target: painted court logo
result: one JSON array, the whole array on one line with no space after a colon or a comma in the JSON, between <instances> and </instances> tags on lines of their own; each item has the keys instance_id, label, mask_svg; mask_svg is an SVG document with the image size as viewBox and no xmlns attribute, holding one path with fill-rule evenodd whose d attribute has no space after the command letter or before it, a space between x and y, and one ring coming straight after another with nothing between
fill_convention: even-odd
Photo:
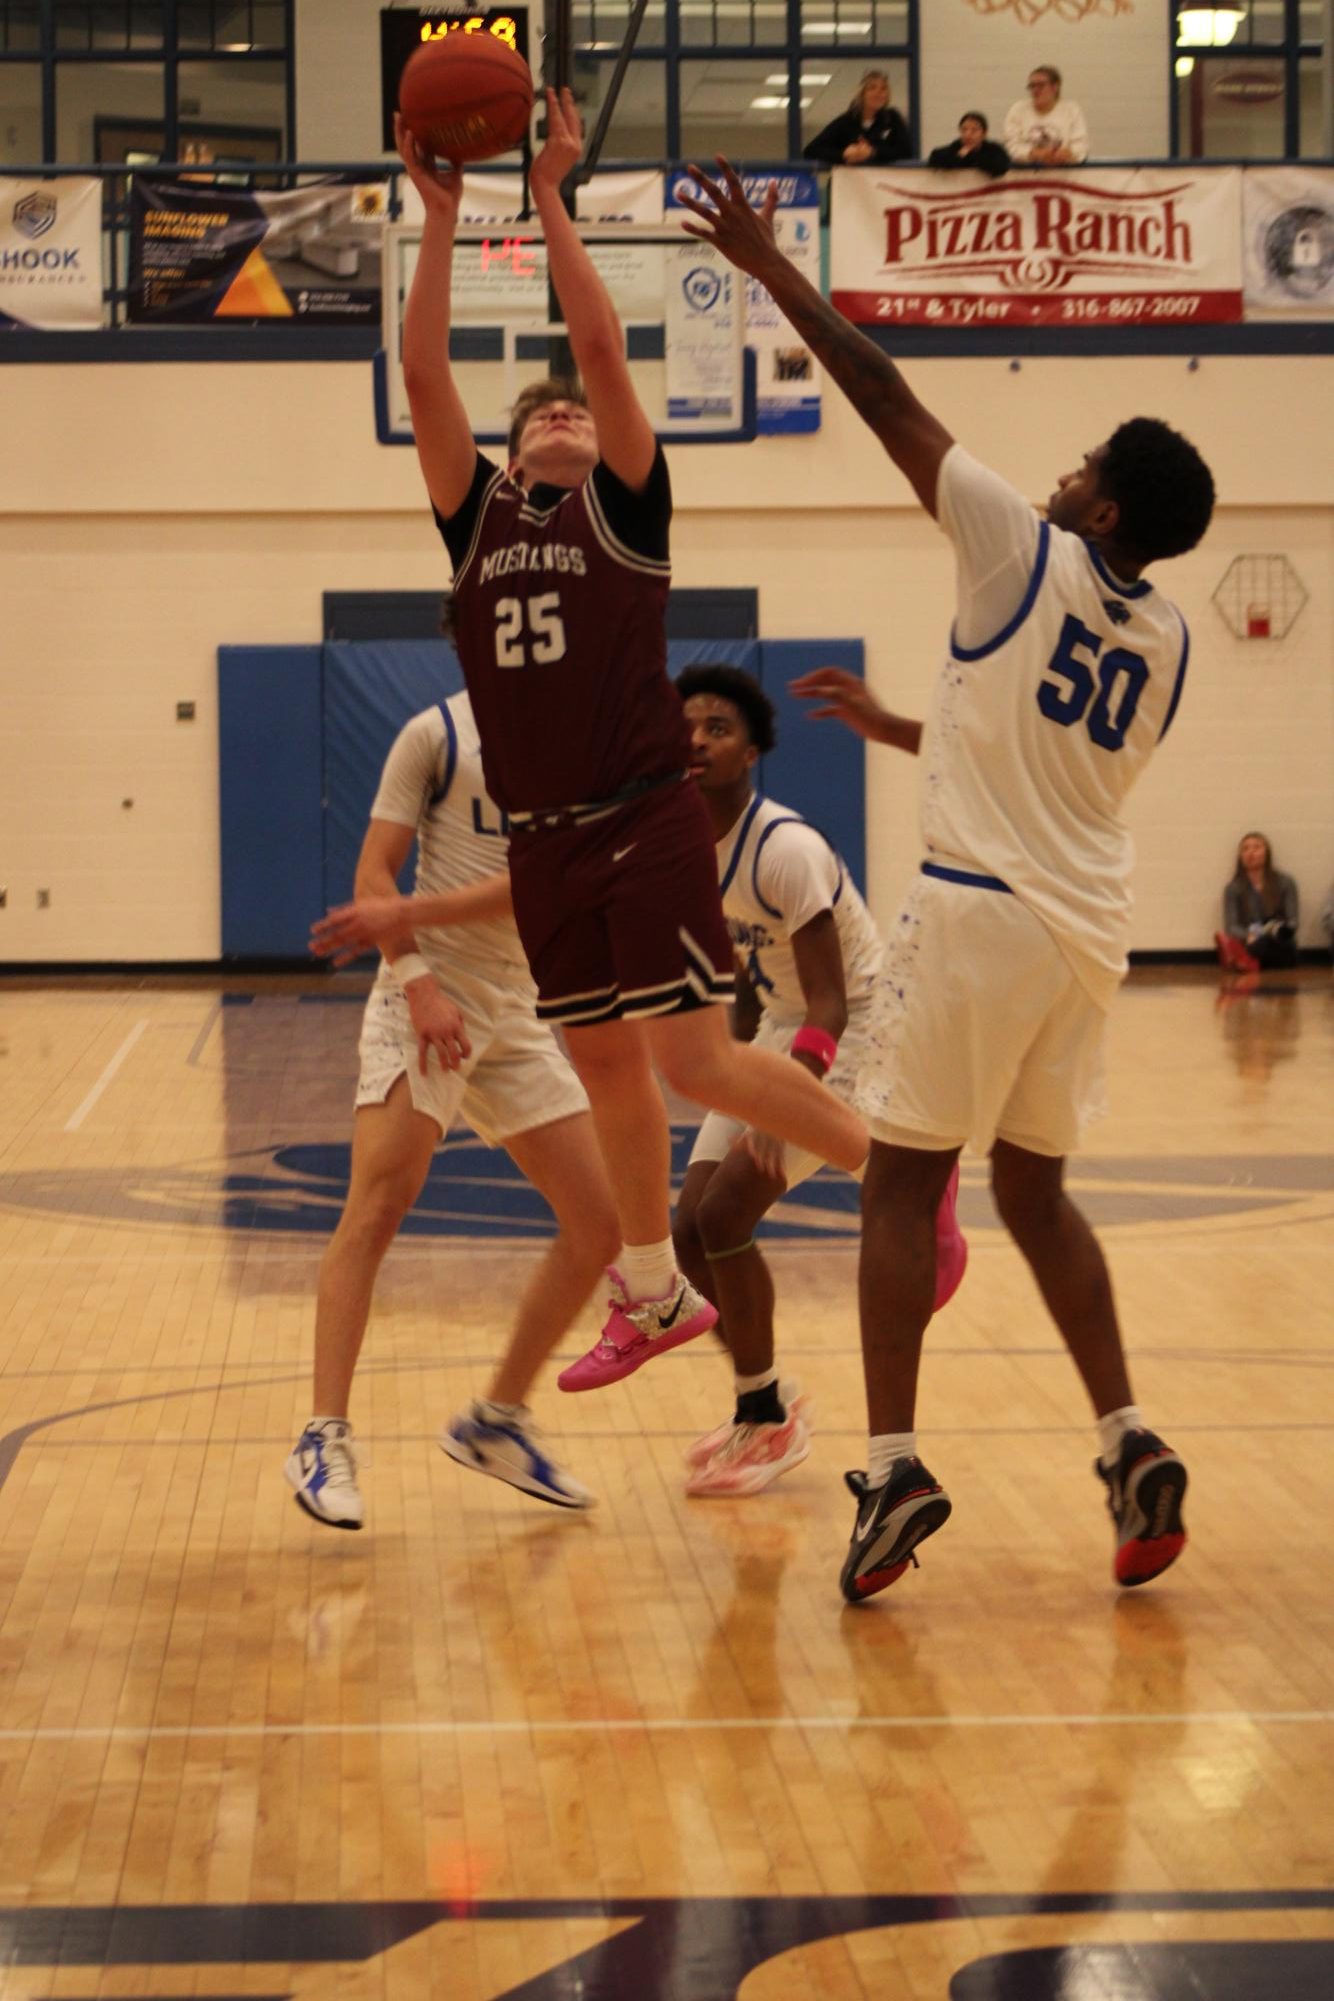
<instances>
[{"instance_id":1,"label":"painted court logo","mask_svg":"<svg viewBox=\"0 0 1334 2001\"><path fill-rule=\"evenodd\" d=\"M30 240L35 241L50 231L57 219L57 201L54 195L41 190L34 190L14 203L12 213L13 225L19 233Z\"/></svg>"}]
</instances>

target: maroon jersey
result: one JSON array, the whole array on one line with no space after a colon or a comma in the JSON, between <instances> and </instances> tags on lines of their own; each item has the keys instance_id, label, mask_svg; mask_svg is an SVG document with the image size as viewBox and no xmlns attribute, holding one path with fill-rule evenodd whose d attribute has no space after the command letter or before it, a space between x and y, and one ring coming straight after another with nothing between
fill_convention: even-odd
<instances>
[{"instance_id":1,"label":"maroon jersey","mask_svg":"<svg viewBox=\"0 0 1334 2001\"><path fill-rule=\"evenodd\" d=\"M573 807L608 800L641 782L685 770L690 742L683 709L666 672L665 612L670 580L667 539L672 497L665 459L659 446L646 489L634 494L601 462L577 489L537 486L529 494L480 454L469 497L450 520L435 517L454 561L455 640L478 728L487 790L509 814Z\"/></svg>"}]
</instances>

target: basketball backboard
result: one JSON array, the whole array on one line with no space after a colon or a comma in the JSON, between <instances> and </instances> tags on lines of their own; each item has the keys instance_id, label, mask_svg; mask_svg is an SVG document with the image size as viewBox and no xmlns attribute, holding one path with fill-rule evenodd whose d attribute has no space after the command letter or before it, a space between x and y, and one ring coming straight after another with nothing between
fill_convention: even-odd
<instances>
[{"instance_id":1,"label":"basketball backboard","mask_svg":"<svg viewBox=\"0 0 1334 2001\"><path fill-rule=\"evenodd\" d=\"M756 430L754 357L745 344L746 283L715 248L671 225L581 224L580 229L620 315L633 379L655 432L666 442L736 443L752 440ZM562 324L551 319L546 247L536 224L510 222L459 226L454 260L450 360L479 444L505 441L510 410L524 382L553 370ZM421 238L420 222L389 225L384 237L383 346L375 362L377 436L382 444L412 443L413 434L401 363L402 314Z\"/></svg>"}]
</instances>

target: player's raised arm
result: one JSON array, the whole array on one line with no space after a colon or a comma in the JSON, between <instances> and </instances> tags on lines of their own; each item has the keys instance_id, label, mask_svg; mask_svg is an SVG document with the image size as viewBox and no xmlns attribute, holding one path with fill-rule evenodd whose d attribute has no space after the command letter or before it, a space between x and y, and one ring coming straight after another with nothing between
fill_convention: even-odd
<instances>
[{"instance_id":1,"label":"player's raised arm","mask_svg":"<svg viewBox=\"0 0 1334 2001\"><path fill-rule=\"evenodd\" d=\"M772 184L761 211L750 207L741 179L720 155L718 182L693 165L689 169L706 201L678 194L678 199L699 218L699 225L685 225L689 232L715 244L732 264L762 284L797 332L817 356L915 490L923 505L935 515L938 467L954 440L936 418L919 402L888 355L855 328L798 272L776 243L772 223L778 189Z\"/></svg>"},{"instance_id":2,"label":"player's raised arm","mask_svg":"<svg viewBox=\"0 0 1334 2001\"><path fill-rule=\"evenodd\" d=\"M561 198L561 183L583 154L583 132L571 90L547 91L547 139L531 167L530 190L541 221L548 251L550 277L561 307L574 360L581 377L597 431L601 459L625 486L638 493L647 484L657 450L654 431L638 400L625 355L624 337L617 312Z\"/></svg>"},{"instance_id":3,"label":"player's raised arm","mask_svg":"<svg viewBox=\"0 0 1334 2001\"><path fill-rule=\"evenodd\" d=\"M447 520L461 508L472 484L477 458L471 425L449 363L452 265L462 179L460 172L439 170L397 113L394 134L405 166L425 205L425 221L417 264L404 313L402 362L417 450L428 492L439 514Z\"/></svg>"}]
</instances>

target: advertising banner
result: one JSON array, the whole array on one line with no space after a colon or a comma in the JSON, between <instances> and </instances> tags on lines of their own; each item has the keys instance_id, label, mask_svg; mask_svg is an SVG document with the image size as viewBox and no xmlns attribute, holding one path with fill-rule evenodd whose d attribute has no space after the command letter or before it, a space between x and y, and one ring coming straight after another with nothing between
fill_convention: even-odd
<instances>
[{"instance_id":1,"label":"advertising banner","mask_svg":"<svg viewBox=\"0 0 1334 2001\"><path fill-rule=\"evenodd\" d=\"M0 179L0 328L94 328L102 326L102 189L100 180L81 178Z\"/></svg>"},{"instance_id":2,"label":"advertising banner","mask_svg":"<svg viewBox=\"0 0 1334 2001\"><path fill-rule=\"evenodd\" d=\"M810 433L820 429L820 385L814 359L760 284L747 278L746 342L756 353L757 428L760 435ZM748 198L755 207L761 205L772 182L779 188L773 228L780 248L816 288L820 289L820 195L815 174L798 170L783 174L758 173L743 176ZM668 216L685 216L677 200L678 192L695 192L689 174L678 170L668 182Z\"/></svg>"},{"instance_id":3,"label":"advertising banner","mask_svg":"<svg viewBox=\"0 0 1334 2001\"><path fill-rule=\"evenodd\" d=\"M387 210L387 184L317 183L288 192L252 192L138 175L132 184L129 319L134 322L193 323L226 319L315 321L325 324L378 323L381 310L381 233Z\"/></svg>"},{"instance_id":4,"label":"advertising banner","mask_svg":"<svg viewBox=\"0 0 1334 2001\"><path fill-rule=\"evenodd\" d=\"M1247 319L1334 318L1334 169L1294 166L1248 169L1244 177L1243 218L1245 306Z\"/></svg>"},{"instance_id":5,"label":"advertising banner","mask_svg":"<svg viewBox=\"0 0 1334 2001\"><path fill-rule=\"evenodd\" d=\"M995 180L923 170L837 169L832 176L831 298L846 317L860 324L926 324L940 326L1120 326L1233 322L1242 318L1240 169L1195 170L1185 164L1179 169L1044 170Z\"/></svg>"}]
</instances>

